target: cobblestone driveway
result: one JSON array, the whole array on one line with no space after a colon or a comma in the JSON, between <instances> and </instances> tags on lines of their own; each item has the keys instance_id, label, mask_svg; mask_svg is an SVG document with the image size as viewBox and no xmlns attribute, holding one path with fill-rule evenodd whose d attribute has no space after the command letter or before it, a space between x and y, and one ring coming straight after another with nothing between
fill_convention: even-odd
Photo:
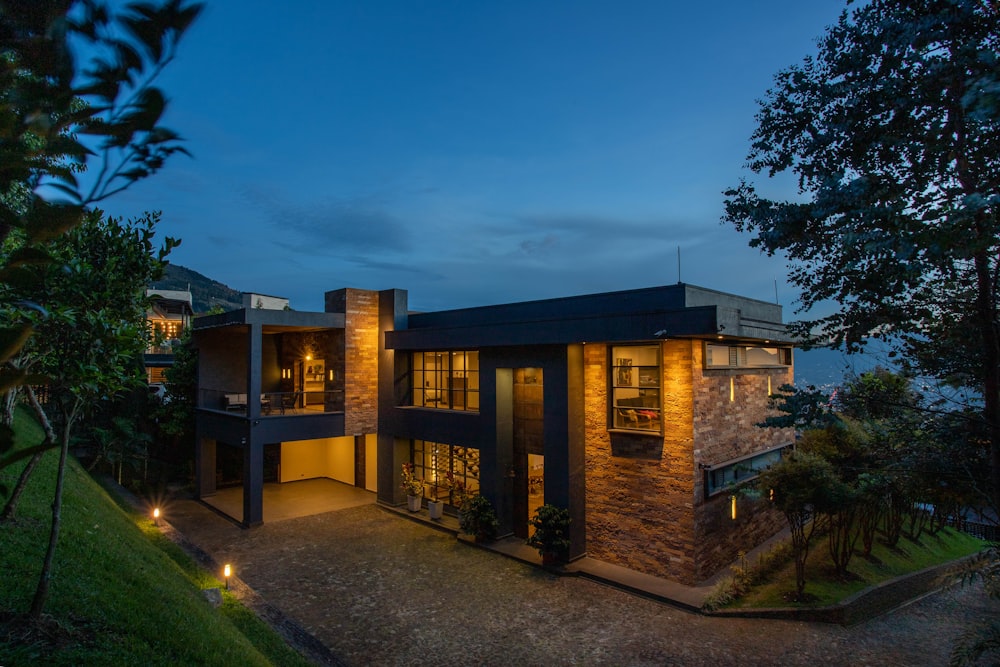
<instances>
[{"instance_id":1,"label":"cobblestone driveway","mask_svg":"<svg viewBox=\"0 0 1000 667\"><path fill-rule=\"evenodd\" d=\"M193 502L182 502L172 510L172 524L219 562L233 562L239 576L266 599L292 617L350 665L756 665L947 665L950 644L967 624L996 614L1000 608L976 587L935 594L878 619L851 628L798 622L708 618L644 599L584 579L552 576L534 567L464 544L447 534L394 515L372 505L269 524L244 532Z\"/></svg>"}]
</instances>

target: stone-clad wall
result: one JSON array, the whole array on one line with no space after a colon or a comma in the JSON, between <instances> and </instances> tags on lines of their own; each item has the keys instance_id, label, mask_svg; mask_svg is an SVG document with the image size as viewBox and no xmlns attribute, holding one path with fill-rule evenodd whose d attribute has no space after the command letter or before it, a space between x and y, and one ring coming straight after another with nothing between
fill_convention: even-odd
<instances>
[{"instance_id":1,"label":"stone-clad wall","mask_svg":"<svg viewBox=\"0 0 1000 667\"><path fill-rule=\"evenodd\" d=\"M768 377L773 391L793 380L793 369L729 370L704 370L702 360L703 346L695 345L693 369L696 384L702 387L695 398L694 429L697 446L694 453L696 467L716 465L794 441L793 429L765 429L755 426L768 415ZM730 495L723 493L706 501L704 494L704 474L696 475L695 501L696 505L695 537L698 580L706 578L733 562L741 551L747 551L772 536L784 526L784 519L765 501L756 501L740 496L737 500L737 519L731 518Z\"/></svg>"},{"instance_id":2,"label":"stone-clad wall","mask_svg":"<svg viewBox=\"0 0 1000 667\"><path fill-rule=\"evenodd\" d=\"M378 428L378 347L379 343L378 316L378 293L374 291L345 289L345 374L344 379L345 401L345 434L365 434L376 433Z\"/></svg>"},{"instance_id":3,"label":"stone-clad wall","mask_svg":"<svg viewBox=\"0 0 1000 667\"><path fill-rule=\"evenodd\" d=\"M693 537L694 533L691 405L690 342L671 342L664 345L663 379L665 438L655 437L658 446L648 447L649 437L626 433L608 433L607 346L588 344L585 349L586 473L587 552L589 556L655 575L681 581L691 581L695 570Z\"/></svg>"},{"instance_id":4,"label":"stone-clad wall","mask_svg":"<svg viewBox=\"0 0 1000 667\"><path fill-rule=\"evenodd\" d=\"M606 345L588 344L585 349L586 479L587 555L647 573L691 584L703 580L734 560L740 550L749 550L781 529L781 518L764 504L740 499L736 522L730 518L728 495L705 502L702 472L698 465L719 463L790 441L791 432L775 433L752 426L767 416L767 373L772 373L772 388L791 381L792 369L750 373L739 371L705 371L702 364L703 346L700 341L672 340L661 343L664 437L608 431L608 357ZM733 381L733 398L730 402L730 377Z\"/></svg>"}]
</instances>

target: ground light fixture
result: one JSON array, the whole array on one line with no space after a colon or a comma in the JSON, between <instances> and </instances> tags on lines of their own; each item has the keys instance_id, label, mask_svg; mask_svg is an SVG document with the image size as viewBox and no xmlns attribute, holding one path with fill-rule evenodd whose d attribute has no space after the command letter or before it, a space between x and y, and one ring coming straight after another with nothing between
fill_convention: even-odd
<instances>
[{"instance_id":1,"label":"ground light fixture","mask_svg":"<svg viewBox=\"0 0 1000 667\"><path fill-rule=\"evenodd\" d=\"M232 571L231 565L227 562L224 566L224 576L225 580L226 590L230 590L230 579Z\"/></svg>"},{"instance_id":2,"label":"ground light fixture","mask_svg":"<svg viewBox=\"0 0 1000 667\"><path fill-rule=\"evenodd\" d=\"M158 507L155 507L152 512L152 516L154 521L154 525L159 526L160 510Z\"/></svg>"}]
</instances>

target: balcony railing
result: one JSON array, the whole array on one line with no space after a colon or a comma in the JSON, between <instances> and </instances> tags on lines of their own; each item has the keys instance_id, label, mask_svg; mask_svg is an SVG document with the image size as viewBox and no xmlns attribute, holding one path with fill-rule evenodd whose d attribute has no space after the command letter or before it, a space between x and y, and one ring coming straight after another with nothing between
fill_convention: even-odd
<instances>
[{"instance_id":1,"label":"balcony railing","mask_svg":"<svg viewBox=\"0 0 1000 667\"><path fill-rule=\"evenodd\" d=\"M320 391L264 392L259 395L261 416L303 415L321 413L344 412L344 390L339 390ZM201 390L199 408L222 411L233 414L248 415L248 392L221 390Z\"/></svg>"}]
</instances>

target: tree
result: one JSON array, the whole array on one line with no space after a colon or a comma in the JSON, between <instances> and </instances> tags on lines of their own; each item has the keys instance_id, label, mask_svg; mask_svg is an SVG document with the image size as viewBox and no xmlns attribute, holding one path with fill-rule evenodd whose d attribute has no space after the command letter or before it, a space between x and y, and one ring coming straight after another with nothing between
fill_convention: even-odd
<instances>
[{"instance_id":1,"label":"tree","mask_svg":"<svg viewBox=\"0 0 1000 667\"><path fill-rule=\"evenodd\" d=\"M845 489L830 463L818 455L796 451L762 472L756 481L758 488L767 490L776 508L783 513L789 526L796 574L795 600L804 600L806 583L805 566L813 534L817 528L816 515L832 512L842 505Z\"/></svg>"},{"instance_id":2,"label":"tree","mask_svg":"<svg viewBox=\"0 0 1000 667\"><path fill-rule=\"evenodd\" d=\"M47 411L57 426L60 452L49 546L30 614L37 619L46 600L52 560L59 532L65 463L74 427L101 404L142 383L141 365L137 363L149 341L145 287L162 274L166 254L178 243L169 237L158 250L152 242L159 214L146 214L143 218L125 223L120 219L104 218L102 211L92 211L85 222L48 245L55 262L38 268L44 276L39 280L49 311L34 324L37 334L28 341L23 352L37 370L49 379Z\"/></svg>"},{"instance_id":3,"label":"tree","mask_svg":"<svg viewBox=\"0 0 1000 667\"><path fill-rule=\"evenodd\" d=\"M989 433L993 505L1000 509L1000 321L998 315L1000 256L1000 71L1000 5L982 0L873 0L844 13L819 41L817 55L778 73L760 105L747 164L753 172L771 177L787 171L798 178L799 198L779 201L762 196L747 180L727 191L724 220L755 236L749 243L770 254L785 253L790 261L790 281L799 288L800 313L833 300L840 310L795 323L797 333L854 351L871 338L884 339L904 353L922 349L925 362L932 351L962 363L926 365L925 369L939 378L960 366L982 398L981 416ZM957 322L964 327L957 335L950 328Z\"/></svg>"},{"instance_id":4,"label":"tree","mask_svg":"<svg viewBox=\"0 0 1000 667\"><path fill-rule=\"evenodd\" d=\"M176 133L158 124L165 107L165 97L153 83L174 56L180 38L201 10L201 4L184 4L183 0L167 0L160 6L136 2L115 13L98 0L0 0L0 285L30 288L37 275L31 267L51 261L43 244L79 224L89 207L159 170L173 153L185 152ZM33 331L28 311L46 314L43 304L10 297L18 291L5 290L0 300L0 365L0 393L7 394L28 381L27 370L13 362ZM32 450L13 453L10 425L0 424L0 467L35 454ZM85 192L75 177L95 155L99 166ZM87 54L84 62L77 61L76 53Z\"/></svg>"}]
</instances>

